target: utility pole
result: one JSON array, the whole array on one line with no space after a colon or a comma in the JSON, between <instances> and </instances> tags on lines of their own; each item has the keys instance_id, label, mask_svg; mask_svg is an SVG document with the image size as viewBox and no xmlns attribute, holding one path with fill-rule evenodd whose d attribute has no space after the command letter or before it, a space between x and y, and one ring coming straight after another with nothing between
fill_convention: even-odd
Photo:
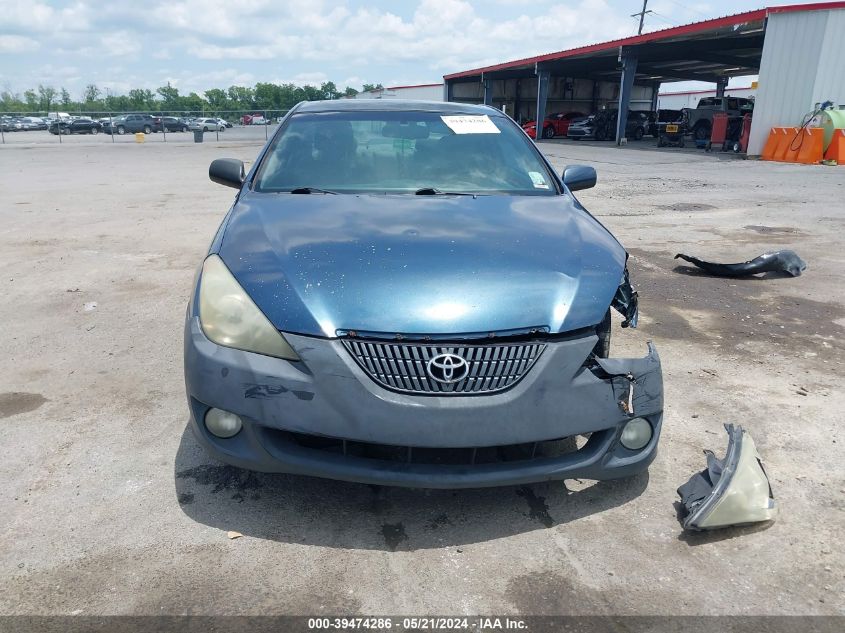
<instances>
[{"instance_id":1,"label":"utility pole","mask_svg":"<svg viewBox=\"0 0 845 633\"><path fill-rule=\"evenodd\" d=\"M639 36L642 32L644 24L644 16L649 13L653 13L653 11L647 9L647 4L648 0L643 0L643 6L642 11L631 15L631 17L635 17L639 16L639 23L638 34Z\"/></svg>"}]
</instances>

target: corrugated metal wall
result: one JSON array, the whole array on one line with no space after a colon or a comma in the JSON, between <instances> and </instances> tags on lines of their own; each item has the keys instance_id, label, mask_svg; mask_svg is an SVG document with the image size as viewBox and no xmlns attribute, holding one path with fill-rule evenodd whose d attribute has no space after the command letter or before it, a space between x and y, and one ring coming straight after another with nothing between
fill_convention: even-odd
<instances>
[{"instance_id":1,"label":"corrugated metal wall","mask_svg":"<svg viewBox=\"0 0 845 633\"><path fill-rule=\"evenodd\" d=\"M772 126L798 126L803 116L819 102L829 99L845 104L845 10L781 13L772 14L768 18L751 135L748 150L749 155L759 155Z\"/></svg>"},{"instance_id":2,"label":"corrugated metal wall","mask_svg":"<svg viewBox=\"0 0 845 633\"><path fill-rule=\"evenodd\" d=\"M824 39L818 61L818 68L812 101L813 103L822 102L829 99L833 101L836 106L845 108L845 10L828 11L828 16Z\"/></svg>"}]
</instances>

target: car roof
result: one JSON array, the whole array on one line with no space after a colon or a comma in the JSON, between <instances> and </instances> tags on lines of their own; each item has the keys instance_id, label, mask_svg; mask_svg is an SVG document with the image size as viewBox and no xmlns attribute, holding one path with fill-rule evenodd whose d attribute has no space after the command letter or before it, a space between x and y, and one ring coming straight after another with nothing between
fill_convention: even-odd
<instances>
[{"instance_id":1,"label":"car roof","mask_svg":"<svg viewBox=\"0 0 845 633\"><path fill-rule=\"evenodd\" d=\"M484 114L502 114L499 110L489 106L448 102L421 101L393 99L340 99L336 100L330 100L306 102L299 103L294 109L295 113L362 111L419 111L449 114L471 114L475 115Z\"/></svg>"}]
</instances>

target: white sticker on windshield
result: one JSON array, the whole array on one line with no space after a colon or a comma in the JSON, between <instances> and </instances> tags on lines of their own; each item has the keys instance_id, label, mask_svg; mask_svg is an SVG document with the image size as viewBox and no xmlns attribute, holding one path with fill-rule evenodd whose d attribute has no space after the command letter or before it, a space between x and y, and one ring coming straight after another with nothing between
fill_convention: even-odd
<instances>
[{"instance_id":1,"label":"white sticker on windshield","mask_svg":"<svg viewBox=\"0 0 845 633\"><path fill-rule=\"evenodd\" d=\"M499 134L500 131L488 115L448 115L440 117L446 125L457 134Z\"/></svg>"},{"instance_id":2,"label":"white sticker on windshield","mask_svg":"<svg viewBox=\"0 0 845 633\"><path fill-rule=\"evenodd\" d=\"M530 171L529 175L535 188L540 188L547 189L549 188L543 176L540 172Z\"/></svg>"}]
</instances>

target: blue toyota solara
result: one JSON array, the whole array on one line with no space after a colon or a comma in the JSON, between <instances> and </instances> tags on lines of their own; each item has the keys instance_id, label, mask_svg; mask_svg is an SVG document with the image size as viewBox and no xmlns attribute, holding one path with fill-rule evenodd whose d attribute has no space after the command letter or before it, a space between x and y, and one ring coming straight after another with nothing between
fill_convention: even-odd
<instances>
[{"instance_id":1,"label":"blue toyota solara","mask_svg":"<svg viewBox=\"0 0 845 633\"><path fill-rule=\"evenodd\" d=\"M618 479L645 470L655 457L663 417L662 374L657 352L650 346L643 358L610 357L611 308L622 314L624 327L637 325L637 297L628 278L626 250L571 194L597 182L592 167L569 166L560 178L517 124L494 108L452 103L345 100L299 104L287 115L247 175L240 160L218 159L209 168L210 179L238 190L202 264L187 311L184 345L186 386L193 430L201 443L218 459L250 470L293 473L375 484L440 488L494 486L563 478Z\"/></svg>"}]
</instances>

